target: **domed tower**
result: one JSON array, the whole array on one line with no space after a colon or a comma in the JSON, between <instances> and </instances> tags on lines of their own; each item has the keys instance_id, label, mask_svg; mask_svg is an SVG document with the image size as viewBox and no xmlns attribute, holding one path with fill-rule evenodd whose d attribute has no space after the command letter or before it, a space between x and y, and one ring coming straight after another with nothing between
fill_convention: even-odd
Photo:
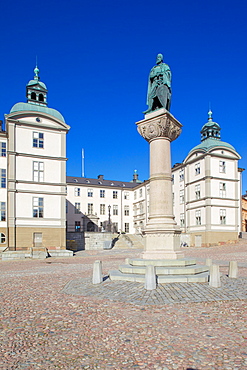
<instances>
[{"instance_id":1,"label":"domed tower","mask_svg":"<svg viewBox=\"0 0 247 370\"><path fill-rule=\"evenodd\" d=\"M8 179L7 183L8 201L7 221L8 225L8 238L7 243L9 251L24 250L29 250L33 256L46 255L48 249L50 255L66 249L66 216L65 212L66 192L66 135L70 127L66 123L60 112L47 106L47 87L39 78L39 70L37 65L34 70L34 79L29 81L26 87L27 102L16 103L11 109L9 114L5 116L6 120L6 128L8 135L8 150L7 154L8 166Z\"/></svg>"},{"instance_id":2,"label":"domed tower","mask_svg":"<svg viewBox=\"0 0 247 370\"><path fill-rule=\"evenodd\" d=\"M240 229L241 172L238 168L238 160L241 158L234 147L230 144L221 140L221 128L219 124L213 120L211 109L208 113L208 120L203 126L200 132L201 136L201 143L190 150L190 152L182 163L173 168L174 182L173 187L176 221L180 222L183 232L189 236L189 245L202 246L208 246L220 243L237 240Z\"/></svg>"}]
</instances>

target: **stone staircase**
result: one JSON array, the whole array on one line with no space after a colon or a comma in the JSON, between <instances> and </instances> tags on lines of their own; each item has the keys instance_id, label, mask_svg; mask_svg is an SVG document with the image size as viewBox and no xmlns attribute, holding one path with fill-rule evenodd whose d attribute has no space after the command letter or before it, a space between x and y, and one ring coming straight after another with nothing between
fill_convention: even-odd
<instances>
[{"instance_id":1,"label":"stone staircase","mask_svg":"<svg viewBox=\"0 0 247 370\"><path fill-rule=\"evenodd\" d=\"M129 234L121 234L118 239L113 248L114 249L142 249L144 248L143 239L141 235Z\"/></svg>"},{"instance_id":2,"label":"stone staircase","mask_svg":"<svg viewBox=\"0 0 247 370\"><path fill-rule=\"evenodd\" d=\"M29 250L16 251L12 251L6 250L4 252L0 253L0 258L5 261L8 260L14 260L35 259L44 259L48 257L72 257L73 255L73 251L67 250L48 250L48 252L45 248L42 250L36 250L32 248L27 249Z\"/></svg>"},{"instance_id":3,"label":"stone staircase","mask_svg":"<svg viewBox=\"0 0 247 370\"><path fill-rule=\"evenodd\" d=\"M145 283L145 278L146 266L151 265L155 266L155 271L158 283L160 284L164 283L187 282L185 283L198 282L203 283L208 282L209 272L209 266L198 265L194 259L185 258L181 259L173 260L148 260L137 258L128 258L125 260L125 264L119 266L119 270L115 270L109 271L109 276L111 280L125 281Z\"/></svg>"}]
</instances>

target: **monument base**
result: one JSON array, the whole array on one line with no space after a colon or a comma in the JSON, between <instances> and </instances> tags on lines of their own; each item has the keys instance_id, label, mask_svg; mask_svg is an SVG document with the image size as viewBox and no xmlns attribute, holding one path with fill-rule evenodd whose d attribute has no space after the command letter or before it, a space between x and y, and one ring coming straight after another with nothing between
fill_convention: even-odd
<instances>
[{"instance_id":1,"label":"monument base","mask_svg":"<svg viewBox=\"0 0 247 370\"><path fill-rule=\"evenodd\" d=\"M179 259L185 257L180 247L180 236L181 232L178 228L177 230L173 228L169 230L150 230L146 229L144 239L144 248L145 248L144 252L141 256L141 258L146 259Z\"/></svg>"}]
</instances>

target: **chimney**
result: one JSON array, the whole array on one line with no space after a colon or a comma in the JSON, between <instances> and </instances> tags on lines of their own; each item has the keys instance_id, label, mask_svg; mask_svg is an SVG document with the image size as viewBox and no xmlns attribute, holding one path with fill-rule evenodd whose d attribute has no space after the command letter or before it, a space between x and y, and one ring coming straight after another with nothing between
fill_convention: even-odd
<instances>
[{"instance_id":1,"label":"chimney","mask_svg":"<svg viewBox=\"0 0 247 370\"><path fill-rule=\"evenodd\" d=\"M100 180L104 180L104 175L98 175L98 179Z\"/></svg>"}]
</instances>

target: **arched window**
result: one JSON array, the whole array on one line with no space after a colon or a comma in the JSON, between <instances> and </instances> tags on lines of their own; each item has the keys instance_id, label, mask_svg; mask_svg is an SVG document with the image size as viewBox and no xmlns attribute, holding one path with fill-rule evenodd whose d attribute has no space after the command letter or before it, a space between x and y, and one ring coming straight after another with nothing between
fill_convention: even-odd
<instances>
[{"instance_id":1,"label":"arched window","mask_svg":"<svg viewBox=\"0 0 247 370\"><path fill-rule=\"evenodd\" d=\"M4 233L1 233L0 239L1 237L0 242L2 244L6 242L6 238Z\"/></svg>"},{"instance_id":2,"label":"arched window","mask_svg":"<svg viewBox=\"0 0 247 370\"><path fill-rule=\"evenodd\" d=\"M38 97L39 101L43 102L44 101L44 97L43 94L39 94L39 99Z\"/></svg>"},{"instance_id":3,"label":"arched window","mask_svg":"<svg viewBox=\"0 0 247 370\"><path fill-rule=\"evenodd\" d=\"M36 100L36 93L34 92L31 93L31 98L32 100Z\"/></svg>"}]
</instances>

